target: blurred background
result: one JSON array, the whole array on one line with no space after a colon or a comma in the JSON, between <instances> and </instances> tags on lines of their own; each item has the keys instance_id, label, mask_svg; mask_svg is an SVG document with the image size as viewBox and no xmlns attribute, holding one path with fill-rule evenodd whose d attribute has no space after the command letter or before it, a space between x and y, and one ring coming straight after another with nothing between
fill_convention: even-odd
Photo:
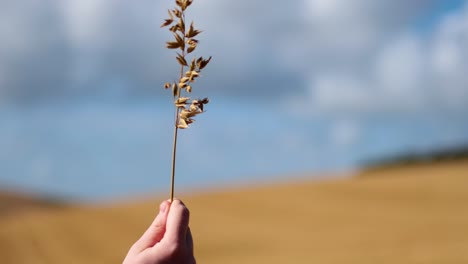
<instances>
[{"instance_id":1,"label":"blurred background","mask_svg":"<svg viewBox=\"0 0 468 264\"><path fill-rule=\"evenodd\" d=\"M358 168L363 162L404 153L418 153L468 144L468 17L466 1L320 1L219 1L199 0L187 16L196 18L196 26L205 31L196 55L214 56L212 63L195 87L195 96L209 96L212 102L193 128L182 133L179 155L178 185L184 188L262 180L270 181L272 176ZM159 28L173 2L164 1L74 0L27 0L15 1L1 0L0 23L0 179L3 185L58 195L65 198L91 200L167 190L172 144L172 96L161 86L177 77L178 68L173 52L163 48L172 35Z\"/></svg>"},{"instance_id":2,"label":"blurred background","mask_svg":"<svg viewBox=\"0 0 468 264\"><path fill-rule=\"evenodd\" d=\"M408 1L334 0L246 1L195 0L187 15L203 33L195 55L214 58L194 87L194 97L210 97L207 110L189 130L180 131L176 188L181 196L196 193L192 204L202 212L214 210L201 201L213 201L202 195L219 189L299 182L315 178L325 179L343 175L360 175L371 165L428 161L453 156L466 156L468 141L468 0L418 0ZM170 184L173 118L172 96L162 85L177 78L178 67L173 51L165 49L165 42L171 39L170 32L159 28L174 1L74 0L0 0L0 186L5 212L21 199L21 206L40 203L24 194L60 204L104 204L140 197L166 197ZM138 211L142 219L129 221L137 226L118 249L124 248L145 226L158 202L152 201L144 205L128 206L121 212ZM40 257L6 263L54 263L48 249L37 248ZM445 177L454 171L468 177L468 168L459 162L455 167L430 168ZM460 206L468 211L466 191L461 191L445 198L449 201L463 201ZM391 245L373 257L369 263L386 263L380 257L393 250ZM413 258L394 263L438 263L421 261L418 254L411 251ZM265 256L265 248L251 245L252 256ZM228 253L237 248L234 240L224 239ZM442 263L466 263L464 258L440 259ZM446 186L436 181L429 189L436 194L453 192L437 190L434 186ZM14 243L4 236L0 246L11 247ZM213 259L214 263L230 263L225 253L221 259ZM465 186L464 177L460 176L452 186ZM3 234L17 230L6 222ZM322 263L353 263L345 261L321 259ZM322 197L306 198L322 200L334 197L332 192ZM459 219L466 216L454 215L444 211L443 215ZM308 258L303 259L285 263L310 263ZM77 263L95 263L90 259L77 259ZM211 255L216 243L213 238L209 247ZM242 193L222 195L246 198ZM83 223L98 223L83 216ZM275 189L270 197L278 197L280 191ZM466 245L467 240L457 241L456 246ZM377 199L372 193L365 201ZM382 186L402 186L392 182ZM38 218L24 217L25 222ZM202 231L201 212L198 219ZM439 220L444 226L450 222ZM393 196L398 190L389 191Z\"/></svg>"}]
</instances>

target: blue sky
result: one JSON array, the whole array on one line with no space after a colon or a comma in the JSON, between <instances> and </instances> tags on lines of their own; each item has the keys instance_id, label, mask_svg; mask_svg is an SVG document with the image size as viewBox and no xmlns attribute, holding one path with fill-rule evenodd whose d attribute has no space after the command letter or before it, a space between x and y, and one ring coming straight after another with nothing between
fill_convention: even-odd
<instances>
[{"instance_id":1,"label":"blue sky","mask_svg":"<svg viewBox=\"0 0 468 264\"><path fill-rule=\"evenodd\" d=\"M462 8L466 2L465 0L451 0L449 1L440 1L435 4L431 9L431 11L427 13L428 14L422 17L421 22L420 22L422 26L430 31L435 26L440 22L441 17L443 17L450 13L456 12Z\"/></svg>"},{"instance_id":2,"label":"blue sky","mask_svg":"<svg viewBox=\"0 0 468 264\"><path fill-rule=\"evenodd\" d=\"M290 175L355 169L365 161L407 152L419 152L468 144L468 1L425 0L405 1L337 0L247 1L196 0L188 16L195 18L196 25L204 31L197 55L213 55L213 60L194 89L195 96L211 97L208 112L198 118L193 127L181 134L177 185L184 189L289 179ZM159 27L173 1L75 0L0 0L0 183L7 188L20 188L81 199L96 199L166 191L170 169L172 98L162 87L163 83L174 79L177 69L173 53L163 47L171 35Z\"/></svg>"}]
</instances>

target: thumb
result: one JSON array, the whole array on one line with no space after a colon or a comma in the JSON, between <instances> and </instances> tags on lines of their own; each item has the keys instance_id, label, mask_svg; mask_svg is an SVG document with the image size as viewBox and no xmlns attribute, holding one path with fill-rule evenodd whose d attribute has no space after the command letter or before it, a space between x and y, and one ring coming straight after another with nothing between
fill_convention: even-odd
<instances>
[{"instance_id":1,"label":"thumb","mask_svg":"<svg viewBox=\"0 0 468 264\"><path fill-rule=\"evenodd\" d=\"M152 223L142 236L134 245L135 250L140 252L148 248L153 247L156 243L160 242L163 237L166 230L166 223L170 205L170 201L163 201L160 205L160 210L158 214Z\"/></svg>"},{"instance_id":2,"label":"thumb","mask_svg":"<svg viewBox=\"0 0 468 264\"><path fill-rule=\"evenodd\" d=\"M189 216L190 214L188 208L179 200L174 200L171 205L169 214L167 218L166 233L164 240L167 240L170 244L177 243L182 245L186 244L186 238L188 229L189 221Z\"/></svg>"}]
</instances>

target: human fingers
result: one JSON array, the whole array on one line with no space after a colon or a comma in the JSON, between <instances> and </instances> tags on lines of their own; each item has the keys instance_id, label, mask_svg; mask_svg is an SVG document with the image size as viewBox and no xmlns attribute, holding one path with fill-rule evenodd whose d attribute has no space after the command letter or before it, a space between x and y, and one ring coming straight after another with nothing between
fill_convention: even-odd
<instances>
[{"instance_id":1,"label":"human fingers","mask_svg":"<svg viewBox=\"0 0 468 264\"><path fill-rule=\"evenodd\" d=\"M194 252L194 248L193 239L190 227L188 227L186 237L186 244L188 249L191 254L195 253Z\"/></svg>"},{"instance_id":2,"label":"human fingers","mask_svg":"<svg viewBox=\"0 0 468 264\"><path fill-rule=\"evenodd\" d=\"M188 228L189 220L189 212L188 208L184 205L182 201L178 200L174 200L170 206L169 212L167 218L166 229L166 233L163 239L170 243L175 243L181 245L186 243L186 237Z\"/></svg>"},{"instance_id":3,"label":"human fingers","mask_svg":"<svg viewBox=\"0 0 468 264\"><path fill-rule=\"evenodd\" d=\"M160 242L163 237L166 230L166 224L170 205L170 201L163 201L160 205L160 210L158 214L155 218L152 223L142 236L134 245L135 248L139 253L147 248L154 246L156 243Z\"/></svg>"}]
</instances>

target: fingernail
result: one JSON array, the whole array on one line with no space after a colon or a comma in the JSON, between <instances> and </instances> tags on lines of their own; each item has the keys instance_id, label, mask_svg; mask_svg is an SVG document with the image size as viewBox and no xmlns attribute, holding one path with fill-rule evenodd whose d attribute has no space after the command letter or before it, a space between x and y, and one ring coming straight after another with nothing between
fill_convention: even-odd
<instances>
[{"instance_id":1,"label":"fingernail","mask_svg":"<svg viewBox=\"0 0 468 264\"><path fill-rule=\"evenodd\" d=\"M168 203L165 202L161 203L160 208L160 213L165 213L167 209L167 204Z\"/></svg>"}]
</instances>

